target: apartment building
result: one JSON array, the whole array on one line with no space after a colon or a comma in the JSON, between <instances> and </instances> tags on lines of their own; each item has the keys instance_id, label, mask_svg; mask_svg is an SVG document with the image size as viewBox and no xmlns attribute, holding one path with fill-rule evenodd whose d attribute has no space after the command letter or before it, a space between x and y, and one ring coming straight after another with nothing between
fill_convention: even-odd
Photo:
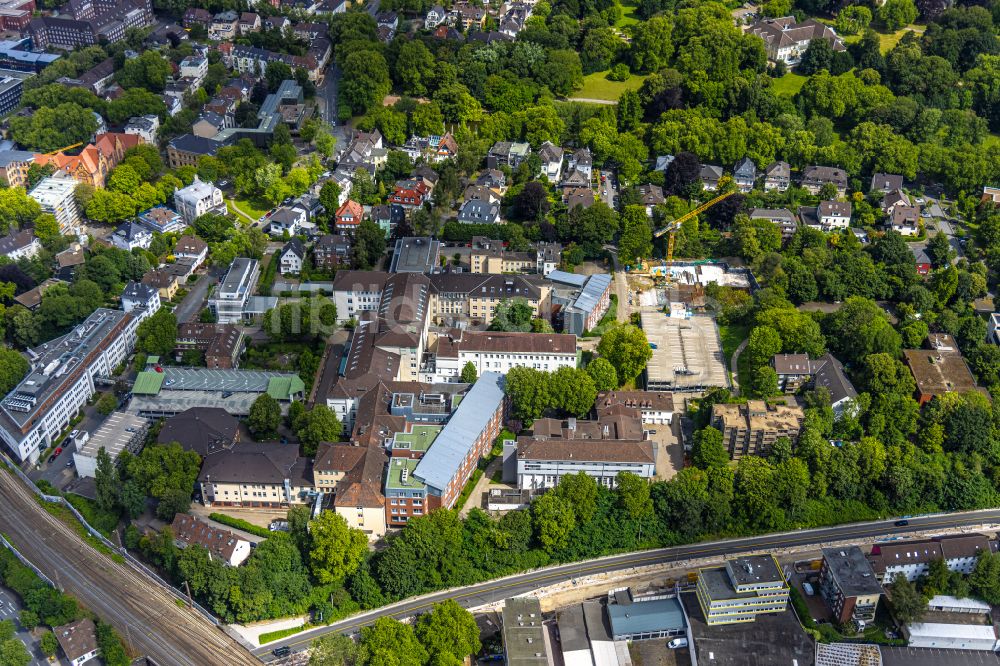
<instances>
[{"instance_id":1,"label":"apartment building","mask_svg":"<svg viewBox=\"0 0 1000 666\"><path fill-rule=\"evenodd\" d=\"M69 425L70 421L96 392L95 377L111 377L113 369L126 360L134 347L139 319L131 312L99 308L69 333L26 352L31 360L31 371L0 403L0 436L18 461L37 462L41 452Z\"/></svg>"},{"instance_id":2,"label":"apartment building","mask_svg":"<svg viewBox=\"0 0 1000 666\"><path fill-rule=\"evenodd\" d=\"M345 519L350 527L364 531L370 540L381 538L386 532L385 506L386 499L382 492L383 473L388 459L381 447L360 446L343 444L322 444L317 452L313 467L316 490L333 495L333 509Z\"/></svg>"},{"instance_id":3,"label":"apartment building","mask_svg":"<svg viewBox=\"0 0 1000 666\"><path fill-rule=\"evenodd\" d=\"M744 455L767 455L775 440L781 437L787 437L794 443L798 438L804 416L802 408L796 405L770 405L763 401L751 400L744 404L715 404L712 410L711 425L723 433L723 442L734 460Z\"/></svg>"},{"instance_id":4,"label":"apartment building","mask_svg":"<svg viewBox=\"0 0 1000 666\"><path fill-rule=\"evenodd\" d=\"M433 288L431 303L432 316L438 324L449 321L471 319L487 325L492 321L497 306L504 300L522 299L532 308L534 317L547 317L550 305L549 296L552 287L543 280L518 275L482 275L458 273L432 274L429 280Z\"/></svg>"},{"instance_id":5,"label":"apartment building","mask_svg":"<svg viewBox=\"0 0 1000 666\"><path fill-rule=\"evenodd\" d=\"M671 425L675 409L674 397L672 393L660 391L620 390L599 393L595 402L595 408L599 419L606 417L613 417L619 414L636 414L643 425Z\"/></svg>"},{"instance_id":6,"label":"apartment building","mask_svg":"<svg viewBox=\"0 0 1000 666\"><path fill-rule=\"evenodd\" d=\"M214 293L208 300L209 307L216 317L216 321L221 324L239 323L244 317L244 311L256 286L260 271L258 261L247 258L235 258L223 279L216 289Z\"/></svg>"},{"instance_id":7,"label":"apartment building","mask_svg":"<svg viewBox=\"0 0 1000 666\"><path fill-rule=\"evenodd\" d=\"M159 310L161 303L158 291L150 286L129 280L121 296L121 302L122 310L133 313L140 321L154 314Z\"/></svg>"},{"instance_id":8,"label":"apartment building","mask_svg":"<svg viewBox=\"0 0 1000 666\"><path fill-rule=\"evenodd\" d=\"M54 216L59 225L61 233L69 235L79 235L80 212L75 197L75 190L78 182L72 178L51 176L42 179L28 195L37 201L43 213L47 213Z\"/></svg>"},{"instance_id":9,"label":"apartment building","mask_svg":"<svg viewBox=\"0 0 1000 666\"><path fill-rule=\"evenodd\" d=\"M472 363L476 369L477 375L491 371L505 374L515 367L527 367L550 372L562 367L576 368L576 335L517 332L477 332L457 330L452 333L438 336L433 358L421 370L421 381L432 383L460 381L461 372L467 363Z\"/></svg>"},{"instance_id":10,"label":"apartment building","mask_svg":"<svg viewBox=\"0 0 1000 666\"><path fill-rule=\"evenodd\" d=\"M870 622L874 620L876 609L883 591L872 566L858 546L848 546L841 548L824 548L820 576L820 593L832 610L837 623L844 624L852 621L861 622Z\"/></svg>"},{"instance_id":11,"label":"apartment building","mask_svg":"<svg viewBox=\"0 0 1000 666\"><path fill-rule=\"evenodd\" d=\"M60 13L34 18L28 23L27 30L35 48L40 50L55 47L69 49L103 43L111 44L123 40L129 30L145 28L155 21L151 0L94 0L67 4Z\"/></svg>"},{"instance_id":12,"label":"apartment building","mask_svg":"<svg viewBox=\"0 0 1000 666\"><path fill-rule=\"evenodd\" d=\"M565 474L585 473L596 480L598 484L608 488L615 488L617 481L617 475L622 472L628 472L645 479L651 479L655 474L655 445L652 441L554 440L526 440L517 444L516 460L518 488L536 490L556 487Z\"/></svg>"},{"instance_id":13,"label":"apartment building","mask_svg":"<svg viewBox=\"0 0 1000 666\"><path fill-rule=\"evenodd\" d=\"M28 170L34 162L34 153L27 151L7 150L9 151L0 151L0 181L8 187L27 187L28 181Z\"/></svg>"},{"instance_id":14,"label":"apartment building","mask_svg":"<svg viewBox=\"0 0 1000 666\"><path fill-rule=\"evenodd\" d=\"M187 224L191 224L196 218L208 213L226 214L226 207L221 190L209 182L201 181L196 175L191 185L174 191L174 201L177 211Z\"/></svg>"},{"instance_id":15,"label":"apartment building","mask_svg":"<svg viewBox=\"0 0 1000 666\"><path fill-rule=\"evenodd\" d=\"M231 324L220 324L190 322L180 324L178 328L174 352L177 360L180 361L185 351L197 351L203 353L206 367L213 369L233 369L239 367L239 359L245 345L245 335L240 328Z\"/></svg>"},{"instance_id":16,"label":"apartment building","mask_svg":"<svg viewBox=\"0 0 1000 666\"><path fill-rule=\"evenodd\" d=\"M966 535L940 536L928 540L916 541L878 543L873 546L869 557L874 571L882 584L889 584L900 573L912 582L927 573L930 562L936 559L942 559L949 570L967 575L972 572L979 554L983 552L994 552L997 546L983 534L970 534Z\"/></svg>"},{"instance_id":17,"label":"apartment building","mask_svg":"<svg viewBox=\"0 0 1000 666\"><path fill-rule=\"evenodd\" d=\"M440 507L451 508L468 479L476 468L478 462L489 450L501 429L509 411L509 401L504 392L505 376L494 372L485 372L464 397L456 410L428 450L413 469L413 476L427 486L428 510Z\"/></svg>"},{"instance_id":18,"label":"apartment building","mask_svg":"<svg viewBox=\"0 0 1000 666\"><path fill-rule=\"evenodd\" d=\"M785 611L789 598L789 587L775 558L770 554L741 557L727 561L723 567L700 568L696 590L698 600L707 625L716 625L755 621L757 615Z\"/></svg>"}]
</instances>

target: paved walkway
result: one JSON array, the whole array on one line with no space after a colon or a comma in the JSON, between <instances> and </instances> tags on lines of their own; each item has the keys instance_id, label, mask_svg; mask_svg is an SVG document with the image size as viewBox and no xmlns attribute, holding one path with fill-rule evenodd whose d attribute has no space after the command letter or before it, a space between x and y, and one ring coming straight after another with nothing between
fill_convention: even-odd
<instances>
[{"instance_id":1,"label":"paved walkway","mask_svg":"<svg viewBox=\"0 0 1000 666\"><path fill-rule=\"evenodd\" d=\"M616 100L612 100L589 98L583 98L573 97L571 98L567 98L567 101L572 102L578 102L594 104L607 105L617 105L618 102Z\"/></svg>"},{"instance_id":2,"label":"paved walkway","mask_svg":"<svg viewBox=\"0 0 1000 666\"><path fill-rule=\"evenodd\" d=\"M496 472L500 471L502 464L502 455L492 460L488 465L460 512L460 517L465 518L473 508L483 508L482 498L484 493L492 483L491 478Z\"/></svg>"},{"instance_id":3,"label":"paved walkway","mask_svg":"<svg viewBox=\"0 0 1000 666\"><path fill-rule=\"evenodd\" d=\"M731 359L730 374L732 375L733 395L739 395L740 389L738 378L738 361L741 354L745 349L748 343L749 339L744 339L734 352Z\"/></svg>"},{"instance_id":4,"label":"paved walkway","mask_svg":"<svg viewBox=\"0 0 1000 666\"><path fill-rule=\"evenodd\" d=\"M243 210L238 205L234 199L225 199L226 203L229 204L230 208L252 225L258 222L258 220L254 218Z\"/></svg>"}]
</instances>

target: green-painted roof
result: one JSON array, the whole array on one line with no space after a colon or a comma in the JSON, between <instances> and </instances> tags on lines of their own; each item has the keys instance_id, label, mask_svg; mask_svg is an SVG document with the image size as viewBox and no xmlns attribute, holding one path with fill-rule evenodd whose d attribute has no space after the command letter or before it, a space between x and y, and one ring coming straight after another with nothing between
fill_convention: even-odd
<instances>
[{"instance_id":1,"label":"green-painted roof","mask_svg":"<svg viewBox=\"0 0 1000 666\"><path fill-rule=\"evenodd\" d=\"M267 393L273 398L277 400L292 400L296 395L304 393L305 387L304 383L300 377L295 375L287 376L271 377L268 382Z\"/></svg>"},{"instance_id":2,"label":"green-painted roof","mask_svg":"<svg viewBox=\"0 0 1000 666\"><path fill-rule=\"evenodd\" d=\"M411 433L396 433L393 439L393 447L414 451L426 451L444 427L442 426L414 425Z\"/></svg>"},{"instance_id":3,"label":"green-painted roof","mask_svg":"<svg viewBox=\"0 0 1000 666\"><path fill-rule=\"evenodd\" d=\"M390 459L389 467L386 480L386 490L398 489L415 490L422 490L427 486L412 474L419 461L417 460L395 457ZM408 471L408 478L405 486L402 482L402 472L405 467Z\"/></svg>"},{"instance_id":4,"label":"green-painted roof","mask_svg":"<svg viewBox=\"0 0 1000 666\"><path fill-rule=\"evenodd\" d=\"M145 370L138 373L133 388L133 394L140 395L154 395L158 394L161 388L164 378L163 374L149 370Z\"/></svg>"},{"instance_id":5,"label":"green-painted roof","mask_svg":"<svg viewBox=\"0 0 1000 666\"><path fill-rule=\"evenodd\" d=\"M147 365L155 365L159 363L160 357L157 355L151 355L147 357L146 362Z\"/></svg>"}]
</instances>

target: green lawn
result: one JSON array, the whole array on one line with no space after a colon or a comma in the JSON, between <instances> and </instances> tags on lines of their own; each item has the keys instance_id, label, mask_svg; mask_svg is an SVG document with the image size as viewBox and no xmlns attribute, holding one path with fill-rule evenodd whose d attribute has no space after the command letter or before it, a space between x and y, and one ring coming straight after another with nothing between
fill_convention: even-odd
<instances>
[{"instance_id":1,"label":"green lawn","mask_svg":"<svg viewBox=\"0 0 1000 666\"><path fill-rule=\"evenodd\" d=\"M261 217L270 209L266 202L246 199L235 200L231 199L226 199L227 208L232 212L251 218L251 222L255 222Z\"/></svg>"},{"instance_id":2,"label":"green lawn","mask_svg":"<svg viewBox=\"0 0 1000 666\"><path fill-rule=\"evenodd\" d=\"M732 355L741 342L747 338L750 330L750 326L740 325L721 325L719 328L721 341L727 365L730 362Z\"/></svg>"},{"instance_id":3,"label":"green lawn","mask_svg":"<svg viewBox=\"0 0 1000 666\"><path fill-rule=\"evenodd\" d=\"M633 2L628 0L619 3L622 10L622 18L616 23L616 27L624 27L638 23L639 19L635 14L637 7Z\"/></svg>"},{"instance_id":4,"label":"green lawn","mask_svg":"<svg viewBox=\"0 0 1000 666\"><path fill-rule=\"evenodd\" d=\"M881 51L885 53L891 50L902 38L906 32L911 31L921 34L925 31L924 26L909 25L893 33L884 34L879 32Z\"/></svg>"},{"instance_id":5,"label":"green lawn","mask_svg":"<svg viewBox=\"0 0 1000 666\"><path fill-rule=\"evenodd\" d=\"M782 77L774 80L773 85L775 92L782 95L793 96L802 88L808 77L803 76L789 72Z\"/></svg>"},{"instance_id":6,"label":"green lawn","mask_svg":"<svg viewBox=\"0 0 1000 666\"><path fill-rule=\"evenodd\" d=\"M647 77L643 75L632 75L628 80L621 82L607 80L607 71L593 73L584 77L584 87L572 94L574 98L598 99L600 100L617 101L621 94L628 90L636 90L640 88Z\"/></svg>"}]
</instances>

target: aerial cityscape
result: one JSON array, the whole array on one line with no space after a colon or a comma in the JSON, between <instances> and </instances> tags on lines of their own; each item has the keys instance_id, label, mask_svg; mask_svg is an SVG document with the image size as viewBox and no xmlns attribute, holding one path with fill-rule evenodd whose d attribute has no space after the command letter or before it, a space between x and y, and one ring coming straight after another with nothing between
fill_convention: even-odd
<instances>
[{"instance_id":1,"label":"aerial cityscape","mask_svg":"<svg viewBox=\"0 0 1000 666\"><path fill-rule=\"evenodd\" d=\"M0 630L0 666L675 666L1000 666L1000 0L447 0L0 0Z\"/></svg>"}]
</instances>

